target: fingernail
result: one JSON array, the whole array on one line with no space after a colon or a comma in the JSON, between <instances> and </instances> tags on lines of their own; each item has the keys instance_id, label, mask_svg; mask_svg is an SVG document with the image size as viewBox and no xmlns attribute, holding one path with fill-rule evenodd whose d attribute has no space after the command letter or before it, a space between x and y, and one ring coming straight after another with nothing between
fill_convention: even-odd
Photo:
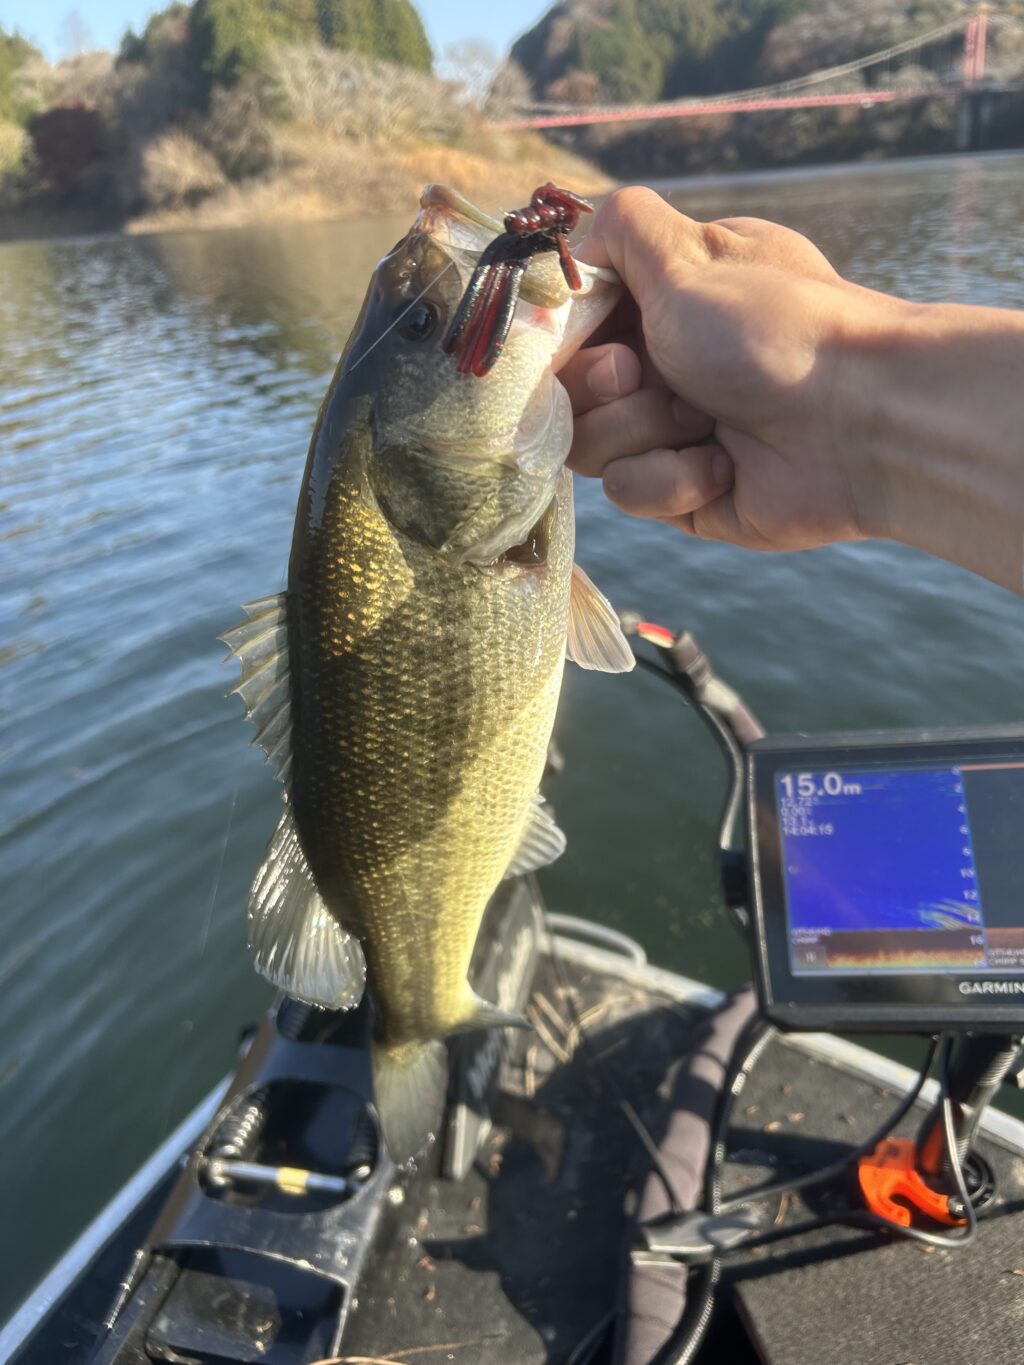
<instances>
[{"instance_id":1,"label":"fingernail","mask_svg":"<svg viewBox=\"0 0 1024 1365\"><path fill-rule=\"evenodd\" d=\"M624 481L622 477L622 470L625 462L620 458L609 463L605 468L602 475L602 481L605 494L614 502L618 501L621 495Z\"/></svg>"},{"instance_id":2,"label":"fingernail","mask_svg":"<svg viewBox=\"0 0 1024 1365\"><path fill-rule=\"evenodd\" d=\"M732 460L723 450L719 450L712 456L711 467L712 479L715 487L725 489L732 484L734 475Z\"/></svg>"},{"instance_id":3,"label":"fingernail","mask_svg":"<svg viewBox=\"0 0 1024 1365\"><path fill-rule=\"evenodd\" d=\"M621 393L621 384L614 349L608 353L589 370L586 381L589 388L595 397L601 400L609 400L619 397Z\"/></svg>"}]
</instances>

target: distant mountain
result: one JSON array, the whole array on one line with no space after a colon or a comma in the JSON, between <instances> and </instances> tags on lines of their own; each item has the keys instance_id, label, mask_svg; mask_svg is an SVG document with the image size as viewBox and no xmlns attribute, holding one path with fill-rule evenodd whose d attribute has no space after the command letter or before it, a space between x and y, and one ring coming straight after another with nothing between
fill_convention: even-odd
<instances>
[{"instance_id":1,"label":"distant mountain","mask_svg":"<svg viewBox=\"0 0 1024 1365\"><path fill-rule=\"evenodd\" d=\"M525 72L535 98L573 103L657 100L740 89L810 71L872 52L938 25L957 12L978 7L965 0L783 0L560 0L515 44L510 57Z\"/></svg>"}]
</instances>

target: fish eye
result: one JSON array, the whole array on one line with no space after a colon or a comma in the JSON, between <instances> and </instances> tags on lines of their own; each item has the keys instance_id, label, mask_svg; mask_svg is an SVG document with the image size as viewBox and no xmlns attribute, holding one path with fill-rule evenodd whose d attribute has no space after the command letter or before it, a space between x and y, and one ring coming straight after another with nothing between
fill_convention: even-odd
<instances>
[{"instance_id":1,"label":"fish eye","mask_svg":"<svg viewBox=\"0 0 1024 1365\"><path fill-rule=\"evenodd\" d=\"M403 338L415 342L425 341L434 331L438 321L438 312L430 303L419 302L405 314L398 328L399 333Z\"/></svg>"}]
</instances>

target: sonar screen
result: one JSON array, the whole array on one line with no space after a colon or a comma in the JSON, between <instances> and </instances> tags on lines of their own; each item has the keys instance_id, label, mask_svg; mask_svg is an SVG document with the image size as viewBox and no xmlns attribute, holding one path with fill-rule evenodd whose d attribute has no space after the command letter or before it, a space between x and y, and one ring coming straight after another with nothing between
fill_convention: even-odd
<instances>
[{"instance_id":1,"label":"sonar screen","mask_svg":"<svg viewBox=\"0 0 1024 1365\"><path fill-rule=\"evenodd\" d=\"M945 1001L968 1008L991 1001L1014 1009L1024 1021L1024 744L1005 737L999 746L987 734L976 741L923 739L919 744L877 735L829 748L804 736L788 754L779 740L753 746L753 866L763 964L776 996L782 985L793 1000L879 1001L912 1007Z\"/></svg>"},{"instance_id":2,"label":"sonar screen","mask_svg":"<svg viewBox=\"0 0 1024 1365\"><path fill-rule=\"evenodd\" d=\"M777 773L776 785L792 968L795 973L856 972L1016 971L1024 969L1024 912L1020 894L1024 865L1024 762L1004 762L885 770L853 769Z\"/></svg>"}]
</instances>

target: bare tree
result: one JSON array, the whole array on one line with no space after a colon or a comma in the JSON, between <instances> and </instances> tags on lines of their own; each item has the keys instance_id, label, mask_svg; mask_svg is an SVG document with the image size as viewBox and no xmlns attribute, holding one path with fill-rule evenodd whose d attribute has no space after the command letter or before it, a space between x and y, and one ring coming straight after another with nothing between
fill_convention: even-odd
<instances>
[{"instance_id":1,"label":"bare tree","mask_svg":"<svg viewBox=\"0 0 1024 1365\"><path fill-rule=\"evenodd\" d=\"M440 74L456 84L463 99L475 108L482 108L486 103L495 77L503 61L495 49L482 40L470 39L445 47Z\"/></svg>"},{"instance_id":2,"label":"bare tree","mask_svg":"<svg viewBox=\"0 0 1024 1365\"><path fill-rule=\"evenodd\" d=\"M510 58L502 64L493 77L487 96L485 107L487 115L492 118L508 117L531 103L534 97L531 82L522 67Z\"/></svg>"},{"instance_id":3,"label":"bare tree","mask_svg":"<svg viewBox=\"0 0 1024 1365\"><path fill-rule=\"evenodd\" d=\"M58 33L58 49L62 58L74 58L93 48L95 44L92 32L77 8L71 8L60 22Z\"/></svg>"}]
</instances>

